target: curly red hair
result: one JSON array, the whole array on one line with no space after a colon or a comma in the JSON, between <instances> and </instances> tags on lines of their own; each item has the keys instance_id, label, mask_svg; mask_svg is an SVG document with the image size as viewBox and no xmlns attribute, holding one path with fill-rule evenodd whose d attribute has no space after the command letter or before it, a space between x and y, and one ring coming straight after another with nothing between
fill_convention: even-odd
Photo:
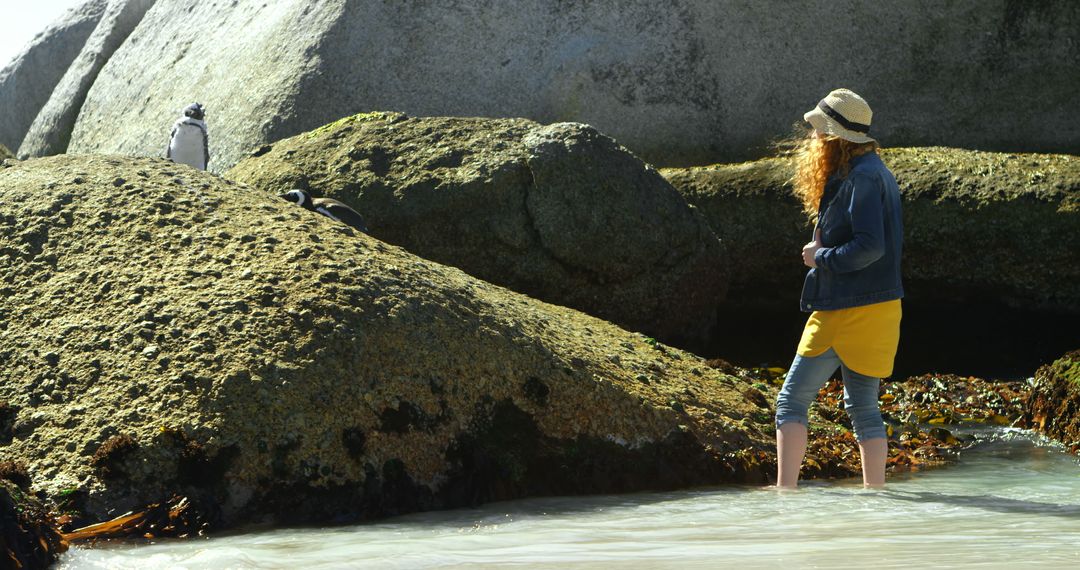
<instances>
[{"instance_id":1,"label":"curly red hair","mask_svg":"<svg viewBox=\"0 0 1080 570\"><path fill-rule=\"evenodd\" d=\"M790 155L795 163L795 172L791 180L794 194L802 201L804 212L812 216L817 214L821 198L827 181L835 173L845 176L850 168L850 159L868 152L876 152L879 147L878 142L854 143L832 135L821 135L817 137L812 129L806 136L800 137L789 142L785 154Z\"/></svg>"}]
</instances>

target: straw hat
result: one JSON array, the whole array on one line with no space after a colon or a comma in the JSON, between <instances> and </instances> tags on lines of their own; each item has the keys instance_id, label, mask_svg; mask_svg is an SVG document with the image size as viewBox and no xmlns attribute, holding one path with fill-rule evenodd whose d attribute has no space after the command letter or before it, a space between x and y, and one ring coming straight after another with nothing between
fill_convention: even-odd
<instances>
[{"instance_id":1,"label":"straw hat","mask_svg":"<svg viewBox=\"0 0 1080 570\"><path fill-rule=\"evenodd\" d=\"M856 143L867 143L875 140L867 135L871 124L872 112L865 100L857 94L850 90L842 88L831 92L819 102L816 108L804 114L804 119L820 132L831 135Z\"/></svg>"}]
</instances>

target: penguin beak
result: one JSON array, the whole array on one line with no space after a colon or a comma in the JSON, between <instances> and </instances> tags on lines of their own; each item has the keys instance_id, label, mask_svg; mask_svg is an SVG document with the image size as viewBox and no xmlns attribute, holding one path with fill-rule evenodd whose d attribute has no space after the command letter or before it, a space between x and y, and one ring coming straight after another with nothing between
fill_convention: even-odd
<instances>
[{"instance_id":1,"label":"penguin beak","mask_svg":"<svg viewBox=\"0 0 1080 570\"><path fill-rule=\"evenodd\" d=\"M303 206L305 201L305 196L301 193L294 190L280 195L279 197L287 201L298 204Z\"/></svg>"}]
</instances>

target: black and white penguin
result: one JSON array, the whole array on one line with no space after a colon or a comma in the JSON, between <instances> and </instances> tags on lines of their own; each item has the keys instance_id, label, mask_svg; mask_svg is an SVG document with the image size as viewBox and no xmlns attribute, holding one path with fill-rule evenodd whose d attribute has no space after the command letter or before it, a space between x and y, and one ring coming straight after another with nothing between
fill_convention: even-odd
<instances>
[{"instance_id":1,"label":"black and white penguin","mask_svg":"<svg viewBox=\"0 0 1080 570\"><path fill-rule=\"evenodd\" d=\"M174 162L189 165L200 170L206 170L209 160L208 137L207 126L205 122L205 111L202 105L198 103L193 103L185 108L181 117L174 123L167 149L167 157Z\"/></svg>"},{"instance_id":2,"label":"black and white penguin","mask_svg":"<svg viewBox=\"0 0 1080 570\"><path fill-rule=\"evenodd\" d=\"M345 204L339 201L327 198L313 198L308 191L300 189L293 189L279 196L285 200L295 203L308 210L315 211L336 221L341 222L362 232L367 233L368 229L361 215Z\"/></svg>"}]
</instances>

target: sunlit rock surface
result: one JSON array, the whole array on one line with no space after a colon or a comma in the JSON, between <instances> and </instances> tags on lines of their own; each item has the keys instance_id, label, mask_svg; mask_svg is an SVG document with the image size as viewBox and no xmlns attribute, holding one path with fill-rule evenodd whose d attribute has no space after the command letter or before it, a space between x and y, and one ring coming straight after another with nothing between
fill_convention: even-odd
<instances>
[{"instance_id":1,"label":"sunlit rock surface","mask_svg":"<svg viewBox=\"0 0 1080 570\"><path fill-rule=\"evenodd\" d=\"M616 492L734 481L764 482L773 468L771 406L744 377L710 368L700 359L571 309L545 304L418 257L256 189L160 159L67 155L14 163L0 171L0 448L5 456L25 462L32 480L54 501L62 497L92 522L182 494L225 523L268 518L290 521L371 517L529 495Z\"/></svg>"},{"instance_id":2,"label":"sunlit rock surface","mask_svg":"<svg viewBox=\"0 0 1080 570\"><path fill-rule=\"evenodd\" d=\"M768 151L768 141L783 133L832 88L849 87L866 97L875 111L872 134L892 146L944 145L991 150L1079 153L1080 123L1075 110L1080 52L1080 5L1071 0L926 3L917 0L883 3L806 3L795 9L783 2L644 1L536 2L378 2L361 0L192 2L188 0L159 0L102 70L88 94L72 136L70 150L159 156L176 110L195 100L207 105L212 139L210 169L221 173L257 147L358 112L396 110L419 116L514 116L544 122L572 121L595 125L653 164L677 166L752 158Z\"/></svg>"},{"instance_id":3,"label":"sunlit rock surface","mask_svg":"<svg viewBox=\"0 0 1080 570\"><path fill-rule=\"evenodd\" d=\"M903 276L908 297L971 304L988 299L1019 308L1051 310L1080 314L1080 156L992 153L945 148L899 148L882 150L882 159L896 176L903 198L904 229ZM812 240L813 219L808 221L789 186L793 166L785 159L774 158L739 164L724 164L686 169L662 169L662 173L690 202L701 209L728 250L732 279L729 301L791 299L791 292L800 290L806 270L797 256L802 245Z\"/></svg>"},{"instance_id":4,"label":"sunlit rock surface","mask_svg":"<svg viewBox=\"0 0 1080 570\"><path fill-rule=\"evenodd\" d=\"M588 125L565 123L544 126L522 119L413 118L393 113L375 113L351 117L263 148L228 172L228 177L277 194L298 187L349 203L367 219L372 235L425 258L461 268L472 275L549 302L572 307L636 331L679 344L704 338L715 324L715 308L724 295L730 274L722 246L705 221L659 173L613 140Z\"/></svg>"}]
</instances>

